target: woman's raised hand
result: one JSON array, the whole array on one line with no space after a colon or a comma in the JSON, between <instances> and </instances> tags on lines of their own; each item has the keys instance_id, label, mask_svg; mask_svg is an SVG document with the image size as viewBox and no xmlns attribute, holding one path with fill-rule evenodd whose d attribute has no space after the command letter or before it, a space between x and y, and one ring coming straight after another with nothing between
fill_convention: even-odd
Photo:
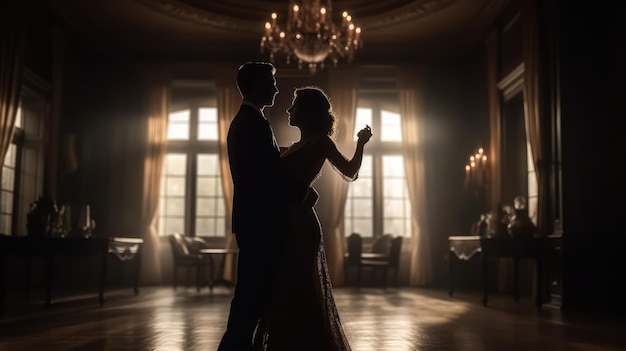
<instances>
[{"instance_id":1,"label":"woman's raised hand","mask_svg":"<svg viewBox=\"0 0 626 351\"><path fill-rule=\"evenodd\" d=\"M357 134L358 139L358 143L362 144L363 145L369 141L372 136L371 127L368 125L366 125L366 127L360 130Z\"/></svg>"}]
</instances>

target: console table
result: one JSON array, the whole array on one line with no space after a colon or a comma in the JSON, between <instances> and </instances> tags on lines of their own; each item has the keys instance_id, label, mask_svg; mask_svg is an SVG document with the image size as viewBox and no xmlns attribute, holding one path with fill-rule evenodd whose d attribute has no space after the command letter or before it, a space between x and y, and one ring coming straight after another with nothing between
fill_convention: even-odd
<instances>
[{"instance_id":1,"label":"console table","mask_svg":"<svg viewBox=\"0 0 626 351\"><path fill-rule=\"evenodd\" d=\"M457 264L461 261L468 261L482 252L480 241L480 236L448 236L450 253L449 258L449 280L450 287L449 292L449 296L452 296L454 291L455 273Z\"/></svg>"},{"instance_id":2,"label":"console table","mask_svg":"<svg viewBox=\"0 0 626 351\"><path fill-rule=\"evenodd\" d=\"M138 294L138 282L141 258L141 252L140 247L144 240L137 238L130 238L112 237L108 238L94 237L89 238L73 237L58 238L50 237L8 236L0 236L0 304L4 302L6 287L7 258L9 254L25 257L27 266L27 281L30 281L31 262L33 258L38 257L44 259L44 272L46 299L46 305L52 305L52 288L54 280L55 266L55 257L100 257L99 273L98 301L102 306L105 300L104 293L107 274L107 260L110 254L123 261L132 261L135 265L135 274L133 287L135 294Z\"/></svg>"},{"instance_id":3,"label":"console table","mask_svg":"<svg viewBox=\"0 0 626 351\"><path fill-rule=\"evenodd\" d=\"M543 239L527 238L481 238L480 241L483 254L483 262L482 267L483 273L484 293L482 302L485 306L488 301L488 274L489 260L492 258L512 258L514 263L514 296L516 301L519 300L519 289L518 285L519 275L519 261L524 258L533 259L536 263L536 307L541 310L543 299Z\"/></svg>"},{"instance_id":4,"label":"console table","mask_svg":"<svg viewBox=\"0 0 626 351\"><path fill-rule=\"evenodd\" d=\"M512 258L514 263L514 298L519 301L519 289L518 285L519 275L519 260L526 258L535 260L537 270L536 275L537 279L536 304L537 308L541 309L543 301L543 240L532 238L486 238L478 236L449 236L450 254L450 286L449 295L452 296L453 292L454 272L457 261L467 261L479 253L482 255L483 305L487 305L489 292L489 262L494 258Z\"/></svg>"}]
</instances>

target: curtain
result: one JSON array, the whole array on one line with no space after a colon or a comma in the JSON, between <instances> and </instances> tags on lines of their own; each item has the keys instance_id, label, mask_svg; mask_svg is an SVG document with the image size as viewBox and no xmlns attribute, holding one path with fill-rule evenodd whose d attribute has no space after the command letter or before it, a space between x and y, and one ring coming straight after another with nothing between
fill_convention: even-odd
<instances>
[{"instance_id":1,"label":"curtain","mask_svg":"<svg viewBox=\"0 0 626 351\"><path fill-rule=\"evenodd\" d=\"M349 184L343 177L336 175L334 170L330 172L330 168L327 163L325 172L334 176L326 178L325 191L320 197L320 203L316 207L320 212L321 217L326 219L327 228L323 228L324 232L324 244L329 272L334 284L341 285L345 282L344 269L345 236L343 228L344 222L344 208ZM336 118L336 131L335 140L339 148L345 155L352 156L355 145L354 135L357 99L357 90L358 82L356 69L352 68L329 69L329 87L328 92Z\"/></svg>"},{"instance_id":2,"label":"curtain","mask_svg":"<svg viewBox=\"0 0 626 351\"><path fill-rule=\"evenodd\" d=\"M3 160L12 141L16 116L20 98L25 39L23 15L24 5L24 1L13 1L10 0L1 2L0 7L0 103L0 160Z\"/></svg>"},{"instance_id":3,"label":"curtain","mask_svg":"<svg viewBox=\"0 0 626 351\"><path fill-rule=\"evenodd\" d=\"M233 190L233 186L228 159L227 142L227 135L230 123L238 111L241 104L242 98L236 86L237 67L220 67L216 75L218 120L219 159L226 212L226 248L231 249L236 249L237 245L231 229ZM225 258L223 275L224 279L234 281L236 272L235 267L235 257L234 255L229 259Z\"/></svg>"},{"instance_id":4,"label":"curtain","mask_svg":"<svg viewBox=\"0 0 626 351\"><path fill-rule=\"evenodd\" d=\"M159 284L161 280L160 249L160 239L156 226L158 218L158 210L162 171L167 147L167 129L170 95L169 80L164 73L152 70L146 82L146 110L147 114L146 143L146 152L144 160L141 235L144 241L142 248L142 270L141 275L143 284Z\"/></svg>"},{"instance_id":5,"label":"curtain","mask_svg":"<svg viewBox=\"0 0 626 351\"><path fill-rule=\"evenodd\" d=\"M422 68L400 68L398 81L399 91L400 112L402 120L402 143L408 192L412 207L412 216L411 220L412 230L410 242L411 256L409 270L409 285L426 285L432 283L432 266L430 252L429 236L426 232L427 208L425 197L425 167L420 135L422 99L423 73Z\"/></svg>"},{"instance_id":6,"label":"curtain","mask_svg":"<svg viewBox=\"0 0 626 351\"><path fill-rule=\"evenodd\" d=\"M541 140L540 99L540 72L538 47L539 45L537 15L534 1L526 1L523 17L523 28L524 32L523 43L524 64L525 68L524 75L524 100L526 131L527 139L529 143L536 172L538 185L537 224L541 231L549 229L548 223L544 223L549 217L546 211L548 211L547 201L549 197L549 180L548 171L545 166L544 157L545 150L543 148Z\"/></svg>"}]
</instances>

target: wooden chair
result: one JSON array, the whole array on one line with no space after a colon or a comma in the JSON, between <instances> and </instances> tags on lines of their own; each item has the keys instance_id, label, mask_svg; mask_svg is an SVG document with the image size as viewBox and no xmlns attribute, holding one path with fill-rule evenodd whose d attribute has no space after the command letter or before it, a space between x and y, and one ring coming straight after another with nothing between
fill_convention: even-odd
<instances>
[{"instance_id":1,"label":"wooden chair","mask_svg":"<svg viewBox=\"0 0 626 351\"><path fill-rule=\"evenodd\" d=\"M173 259L173 288L176 289L177 285L179 268L186 268L187 272L186 283L187 288L189 285L189 276L192 268L195 269L196 277L196 286L198 291L200 290L204 282L205 269L208 263L199 252L199 249L208 248L208 244L202 238L188 237L179 233L169 234L169 242L171 247Z\"/></svg>"},{"instance_id":2,"label":"wooden chair","mask_svg":"<svg viewBox=\"0 0 626 351\"><path fill-rule=\"evenodd\" d=\"M344 264L346 280L348 276L348 269L351 267L357 267L357 273L360 275L360 266L362 251L362 238L360 234L356 233L351 233L347 239L347 249L345 262ZM357 279L357 283L360 279L360 276Z\"/></svg>"},{"instance_id":3,"label":"wooden chair","mask_svg":"<svg viewBox=\"0 0 626 351\"><path fill-rule=\"evenodd\" d=\"M370 259L363 257L359 263L359 271L364 268L370 268L373 270L378 270L382 271L383 286L386 290L388 279L388 271L392 268L394 270L392 279L396 287L398 286L397 281L401 252L403 238L400 236L390 239L389 252L385 257L377 257ZM360 271L357 275L358 279L357 283L360 287Z\"/></svg>"}]
</instances>

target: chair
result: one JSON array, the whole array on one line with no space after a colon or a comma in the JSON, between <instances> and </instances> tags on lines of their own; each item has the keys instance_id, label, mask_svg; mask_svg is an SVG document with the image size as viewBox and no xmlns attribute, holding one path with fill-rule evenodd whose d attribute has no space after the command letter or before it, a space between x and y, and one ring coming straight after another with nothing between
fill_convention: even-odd
<instances>
[{"instance_id":1,"label":"chair","mask_svg":"<svg viewBox=\"0 0 626 351\"><path fill-rule=\"evenodd\" d=\"M176 289L177 285L179 268L186 268L187 272L186 287L188 287L190 270L193 267L196 271L196 286L198 291L200 290L203 283L203 278L207 264L208 264L203 255L198 252L202 249L209 247L206 241L201 238L183 236L185 235L179 233L169 234L169 242L171 247L173 259L173 288Z\"/></svg>"},{"instance_id":2,"label":"chair","mask_svg":"<svg viewBox=\"0 0 626 351\"><path fill-rule=\"evenodd\" d=\"M375 258L371 259L363 258L360 260L359 267L358 279L360 279L360 270L363 268L371 268L374 270L382 270L383 288L386 289L387 285L388 270L393 269L394 271L393 280L397 288L397 278L399 267L403 237L397 236L390 239L389 252L387 256L383 258ZM356 283L360 286L360 280Z\"/></svg>"},{"instance_id":3,"label":"chair","mask_svg":"<svg viewBox=\"0 0 626 351\"><path fill-rule=\"evenodd\" d=\"M371 253L372 251L373 255L369 255L367 254L363 255L363 259L381 259L386 260L390 252L391 242L394 237L390 234L385 234L377 239L373 242Z\"/></svg>"},{"instance_id":4,"label":"chair","mask_svg":"<svg viewBox=\"0 0 626 351\"><path fill-rule=\"evenodd\" d=\"M347 278L348 274L348 269L351 267L358 267L358 274L360 275L360 265L362 253L362 238L360 234L356 233L351 233L347 239L347 250L344 268L345 268ZM357 279L357 283L360 279L360 276Z\"/></svg>"}]
</instances>

